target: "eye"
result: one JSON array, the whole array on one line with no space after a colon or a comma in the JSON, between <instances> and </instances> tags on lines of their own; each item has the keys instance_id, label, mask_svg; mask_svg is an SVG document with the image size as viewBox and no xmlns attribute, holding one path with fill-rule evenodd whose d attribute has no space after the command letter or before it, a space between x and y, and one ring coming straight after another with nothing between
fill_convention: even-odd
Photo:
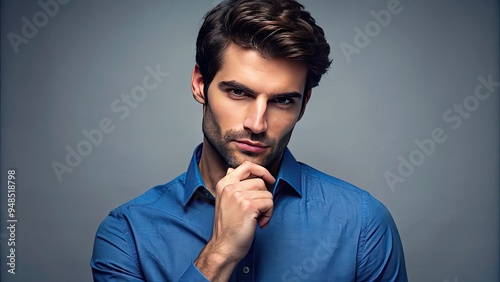
<instances>
[{"instance_id":1,"label":"eye","mask_svg":"<svg viewBox=\"0 0 500 282\"><path fill-rule=\"evenodd\" d=\"M240 97L245 95L245 92L243 90L239 89L229 89L228 92L230 95L237 97Z\"/></svg>"},{"instance_id":2,"label":"eye","mask_svg":"<svg viewBox=\"0 0 500 282\"><path fill-rule=\"evenodd\" d=\"M279 97L281 98L276 98L275 101L276 103L285 105L289 104L293 104L294 102L294 100L290 98L284 97Z\"/></svg>"}]
</instances>

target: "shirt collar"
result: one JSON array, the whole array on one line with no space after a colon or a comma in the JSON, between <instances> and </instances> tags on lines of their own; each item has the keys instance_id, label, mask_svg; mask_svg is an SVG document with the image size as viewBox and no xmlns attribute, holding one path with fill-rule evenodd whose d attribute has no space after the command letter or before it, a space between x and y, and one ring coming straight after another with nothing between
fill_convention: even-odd
<instances>
[{"instance_id":1,"label":"shirt collar","mask_svg":"<svg viewBox=\"0 0 500 282\"><path fill-rule=\"evenodd\" d=\"M276 194L277 190L285 186L281 183L286 183L298 193L300 198L302 194L301 179L301 169L299 164L291 153L288 148L285 148L280 169L275 184L273 194ZM201 187L206 188L199 169L198 164L200 160L202 151L202 143L195 148L195 149L187 171L186 173L184 197L182 202L184 206L189 202L195 192Z\"/></svg>"},{"instance_id":2,"label":"shirt collar","mask_svg":"<svg viewBox=\"0 0 500 282\"><path fill-rule=\"evenodd\" d=\"M203 187L206 189L206 187L202 178L201 174L199 170L198 164L201 158L202 148L202 143L195 148L195 149L186 174L185 185L184 197L182 202L184 206L186 205L198 188Z\"/></svg>"},{"instance_id":3,"label":"shirt collar","mask_svg":"<svg viewBox=\"0 0 500 282\"><path fill-rule=\"evenodd\" d=\"M283 182L287 184L296 191L299 197L303 196L302 195L301 174L301 167L292 154L288 148L285 148L283 155L282 161L278 175L276 181L273 193L274 194L278 193L277 189L283 189L280 187L284 187Z\"/></svg>"}]
</instances>

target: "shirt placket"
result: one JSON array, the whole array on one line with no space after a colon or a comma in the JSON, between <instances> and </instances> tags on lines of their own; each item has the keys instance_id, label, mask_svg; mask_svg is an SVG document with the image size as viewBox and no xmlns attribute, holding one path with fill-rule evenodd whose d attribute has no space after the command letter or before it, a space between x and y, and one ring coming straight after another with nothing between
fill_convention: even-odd
<instances>
[{"instance_id":1,"label":"shirt placket","mask_svg":"<svg viewBox=\"0 0 500 282\"><path fill-rule=\"evenodd\" d=\"M255 278L255 274L254 253L254 249L252 245L247 255L238 263L236 270L237 281L256 281Z\"/></svg>"}]
</instances>

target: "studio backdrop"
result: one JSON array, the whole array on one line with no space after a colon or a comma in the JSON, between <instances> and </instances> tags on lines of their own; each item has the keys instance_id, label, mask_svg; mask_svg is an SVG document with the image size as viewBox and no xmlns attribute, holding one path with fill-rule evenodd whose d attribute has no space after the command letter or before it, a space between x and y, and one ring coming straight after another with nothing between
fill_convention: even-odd
<instances>
[{"instance_id":1,"label":"studio backdrop","mask_svg":"<svg viewBox=\"0 0 500 282\"><path fill-rule=\"evenodd\" d=\"M202 141L201 123L202 107L191 97L190 78L195 62L195 40L203 15L220 1L205 0L147 1L117 0L100 1L50 0L29 1L5 0L1 3L1 258L1 281L91 281L90 260L95 232L99 224L113 208L136 197L155 185L166 183L186 170L194 147ZM368 191L385 204L393 215L402 239L410 281L499 281L499 2L491 0L477 1L426 0L328 1L301 1L323 28L332 47L333 67L314 90L303 119L297 124L289 146L297 159Z\"/></svg>"}]
</instances>

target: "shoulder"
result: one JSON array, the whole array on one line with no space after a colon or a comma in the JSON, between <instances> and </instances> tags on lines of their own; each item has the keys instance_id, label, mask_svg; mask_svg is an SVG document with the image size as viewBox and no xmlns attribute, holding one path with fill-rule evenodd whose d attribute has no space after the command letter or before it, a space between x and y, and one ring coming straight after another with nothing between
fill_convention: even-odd
<instances>
[{"instance_id":1,"label":"shoulder","mask_svg":"<svg viewBox=\"0 0 500 282\"><path fill-rule=\"evenodd\" d=\"M320 190L323 192L332 193L338 196L354 197L360 199L364 197L371 197L371 195L366 191L348 182L334 176L327 174L312 167L306 164L299 162L301 169L301 179L303 187L306 187L306 190Z\"/></svg>"},{"instance_id":2,"label":"shoulder","mask_svg":"<svg viewBox=\"0 0 500 282\"><path fill-rule=\"evenodd\" d=\"M384 204L383 204L368 192L346 181L318 170L306 164L299 162L301 169L302 186L306 188L302 191L308 195L315 195L328 196L328 200L338 204L343 203L351 206L351 207L355 206L360 213L362 214L364 219L370 221L375 218L383 221L388 219L388 217L392 220L391 216Z\"/></svg>"},{"instance_id":3,"label":"shoulder","mask_svg":"<svg viewBox=\"0 0 500 282\"><path fill-rule=\"evenodd\" d=\"M146 209L157 209L163 207L172 207L173 202L180 201L184 192L185 172L171 181L167 183L155 186L151 188L139 196L115 208L110 212L110 216L117 217L121 217L139 210Z\"/></svg>"}]
</instances>

